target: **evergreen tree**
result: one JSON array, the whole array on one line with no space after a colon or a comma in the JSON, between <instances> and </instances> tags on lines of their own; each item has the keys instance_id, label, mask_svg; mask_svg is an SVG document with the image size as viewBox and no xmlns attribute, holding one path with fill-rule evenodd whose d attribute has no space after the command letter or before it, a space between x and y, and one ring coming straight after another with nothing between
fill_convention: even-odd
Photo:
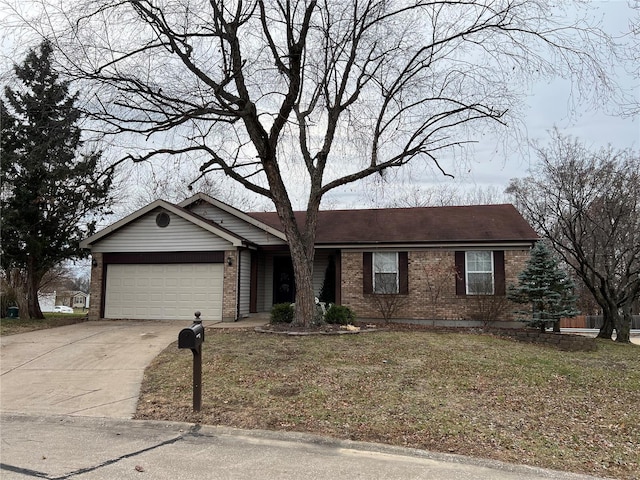
<instances>
[{"instance_id":1,"label":"evergreen tree","mask_svg":"<svg viewBox=\"0 0 640 480\"><path fill-rule=\"evenodd\" d=\"M553 324L555 331L559 331L559 322L561 318L574 316L579 313L575 308L576 298L573 292L574 284L570 277L561 269L550 251L543 242L538 242L532 250L530 257L524 269L519 275L519 285L509 287L508 298L512 301L521 304L528 304L528 308L515 312L522 316L522 320L544 332L547 324Z\"/></svg>"},{"instance_id":2,"label":"evergreen tree","mask_svg":"<svg viewBox=\"0 0 640 480\"><path fill-rule=\"evenodd\" d=\"M53 49L50 43L45 41L36 49L31 49L22 64L13 66L17 81L16 88L5 87L5 98L0 101L2 123L1 142L2 157L0 206L2 210L2 226L1 265L3 274L10 287L16 294L21 318L43 318L38 301L38 288L43 277L50 269L66 260L83 256L78 241L95 231L95 220L89 218L105 213L111 202L110 190L112 183L111 173L103 174L98 171L101 152L78 153L83 146L79 125L82 112L75 106L79 93L70 94L68 81L60 80L52 65Z\"/></svg>"}]
</instances>

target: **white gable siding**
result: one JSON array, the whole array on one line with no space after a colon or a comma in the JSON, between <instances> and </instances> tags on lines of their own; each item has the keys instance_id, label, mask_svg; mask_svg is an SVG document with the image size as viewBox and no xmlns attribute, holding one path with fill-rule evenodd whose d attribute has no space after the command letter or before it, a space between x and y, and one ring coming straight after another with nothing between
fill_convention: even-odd
<instances>
[{"instance_id":1,"label":"white gable siding","mask_svg":"<svg viewBox=\"0 0 640 480\"><path fill-rule=\"evenodd\" d=\"M239 314L241 318L250 313L250 294L251 272L251 255L250 251L244 250L240 252L240 281L239 304Z\"/></svg>"},{"instance_id":2,"label":"white gable siding","mask_svg":"<svg viewBox=\"0 0 640 480\"><path fill-rule=\"evenodd\" d=\"M284 245L286 242L263 230L219 208L209 204L200 203L189 210L194 213L215 222L224 228L250 241L260 245Z\"/></svg>"},{"instance_id":3,"label":"white gable siding","mask_svg":"<svg viewBox=\"0 0 640 480\"><path fill-rule=\"evenodd\" d=\"M92 251L100 253L111 252L157 252L180 251L218 251L232 248L231 243L196 225L176 215L169 213L171 219L169 225L164 228L157 226L155 219L158 212L154 211L125 226L94 244Z\"/></svg>"}]
</instances>

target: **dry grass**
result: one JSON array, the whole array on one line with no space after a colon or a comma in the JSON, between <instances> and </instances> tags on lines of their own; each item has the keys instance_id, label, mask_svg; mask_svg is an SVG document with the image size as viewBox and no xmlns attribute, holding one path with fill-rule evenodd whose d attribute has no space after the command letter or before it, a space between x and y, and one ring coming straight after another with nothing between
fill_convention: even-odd
<instances>
[{"instance_id":1,"label":"dry grass","mask_svg":"<svg viewBox=\"0 0 640 480\"><path fill-rule=\"evenodd\" d=\"M136 418L166 419L247 428L303 431L345 439L377 442L480 457L615 478L638 479L640 468L640 347L601 342L598 352L566 352L487 336L456 333L408 332L396 331L347 336L285 337L245 331L209 330L203 350L203 411L192 413L192 354L173 344L155 360L146 373Z\"/></svg>"},{"instance_id":2,"label":"dry grass","mask_svg":"<svg viewBox=\"0 0 640 480\"><path fill-rule=\"evenodd\" d=\"M37 330L53 328L82 322L87 321L86 314L45 314L45 319L22 320L11 318L4 318L0 319L0 335L10 335L29 332Z\"/></svg>"}]
</instances>

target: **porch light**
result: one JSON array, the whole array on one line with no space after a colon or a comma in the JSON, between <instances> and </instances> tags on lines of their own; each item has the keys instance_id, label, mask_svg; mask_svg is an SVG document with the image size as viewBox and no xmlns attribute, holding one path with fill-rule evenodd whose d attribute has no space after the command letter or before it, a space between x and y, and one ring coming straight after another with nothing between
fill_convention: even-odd
<instances>
[{"instance_id":1,"label":"porch light","mask_svg":"<svg viewBox=\"0 0 640 480\"><path fill-rule=\"evenodd\" d=\"M232 266L233 262L233 260L232 256L228 256L227 259L227 264L230 266Z\"/></svg>"}]
</instances>

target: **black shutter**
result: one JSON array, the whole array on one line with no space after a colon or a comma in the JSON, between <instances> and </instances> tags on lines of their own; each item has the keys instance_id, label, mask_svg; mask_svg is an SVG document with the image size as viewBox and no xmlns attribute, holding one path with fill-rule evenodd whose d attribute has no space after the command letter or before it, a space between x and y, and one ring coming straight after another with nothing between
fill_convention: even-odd
<instances>
[{"instance_id":1,"label":"black shutter","mask_svg":"<svg viewBox=\"0 0 640 480\"><path fill-rule=\"evenodd\" d=\"M465 251L455 251L455 259L456 281L456 295L466 295L466 290L465 279L466 275L465 268Z\"/></svg>"},{"instance_id":2,"label":"black shutter","mask_svg":"<svg viewBox=\"0 0 640 480\"><path fill-rule=\"evenodd\" d=\"M493 251L494 269L495 295L504 296L506 293L505 268L504 251Z\"/></svg>"},{"instance_id":3,"label":"black shutter","mask_svg":"<svg viewBox=\"0 0 640 480\"><path fill-rule=\"evenodd\" d=\"M409 293L408 276L408 252L398 252L399 284L399 294L407 295Z\"/></svg>"},{"instance_id":4,"label":"black shutter","mask_svg":"<svg viewBox=\"0 0 640 480\"><path fill-rule=\"evenodd\" d=\"M363 252L363 294L373 294L373 279L372 256L372 252Z\"/></svg>"}]
</instances>

